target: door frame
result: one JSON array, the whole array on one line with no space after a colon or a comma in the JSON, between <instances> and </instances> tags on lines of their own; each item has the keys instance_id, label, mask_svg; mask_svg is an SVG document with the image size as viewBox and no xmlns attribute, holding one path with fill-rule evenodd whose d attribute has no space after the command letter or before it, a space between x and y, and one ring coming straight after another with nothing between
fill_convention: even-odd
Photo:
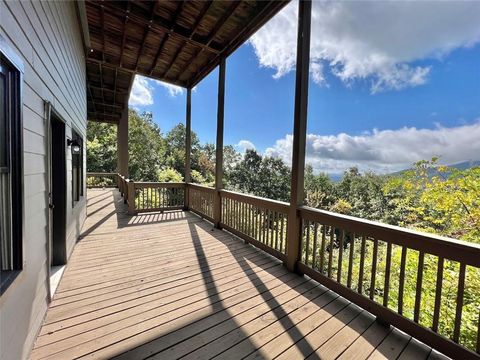
<instances>
[{"instance_id":1,"label":"door frame","mask_svg":"<svg viewBox=\"0 0 480 360\"><path fill-rule=\"evenodd\" d=\"M64 172L63 181L63 200L64 215L63 219L64 225L64 240L63 244L65 248L62 261L65 265L67 262L67 212L67 196L68 192L67 169L67 153L66 142L67 138L66 129L66 122L49 101L45 101L45 125L47 137L47 149L46 164L47 166L45 174L47 183L46 200L48 214L47 219L47 264L46 262L47 271L48 297L51 302L53 296L50 282L52 257L53 251L53 215L52 200L53 182L52 177L53 173L52 158L53 160L52 147L53 143L52 134L52 121L58 121L64 125L64 136L62 140L64 152L63 161Z\"/></svg>"}]
</instances>

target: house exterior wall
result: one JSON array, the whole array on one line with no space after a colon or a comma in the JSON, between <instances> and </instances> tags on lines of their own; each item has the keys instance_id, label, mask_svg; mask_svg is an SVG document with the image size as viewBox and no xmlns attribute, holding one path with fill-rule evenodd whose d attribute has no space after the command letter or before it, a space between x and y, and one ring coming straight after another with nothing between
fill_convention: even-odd
<instances>
[{"instance_id":1,"label":"house exterior wall","mask_svg":"<svg viewBox=\"0 0 480 360\"><path fill-rule=\"evenodd\" d=\"M47 167L48 143L48 123L45 113L44 101L49 101L66 123L66 137L71 138L73 127L84 139L86 135L86 73L82 33L75 2L67 1L40 2L36 1L0 1L0 35L9 48L23 61L24 69L22 96L23 100L24 207L23 212L23 269L0 298L0 360L13 360L27 358L43 319L49 302L48 290L49 286L48 275L48 171ZM72 168L70 147L66 150L67 164L67 256L71 254L86 216L86 190L84 187L82 199L72 207ZM85 173L85 152L84 154L84 175Z\"/></svg>"}]
</instances>

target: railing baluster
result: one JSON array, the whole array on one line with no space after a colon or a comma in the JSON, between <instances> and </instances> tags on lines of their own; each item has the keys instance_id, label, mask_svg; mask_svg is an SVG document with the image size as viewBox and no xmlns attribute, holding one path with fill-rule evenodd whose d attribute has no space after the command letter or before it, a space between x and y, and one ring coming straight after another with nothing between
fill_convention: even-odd
<instances>
[{"instance_id":1,"label":"railing baluster","mask_svg":"<svg viewBox=\"0 0 480 360\"><path fill-rule=\"evenodd\" d=\"M361 244L360 261L359 270L358 289L358 293L362 294L363 292L363 279L364 271L365 255L366 241L366 237L362 236Z\"/></svg>"},{"instance_id":2,"label":"railing baluster","mask_svg":"<svg viewBox=\"0 0 480 360\"><path fill-rule=\"evenodd\" d=\"M326 225L322 224L322 238L320 254L320 270L323 275L324 272L324 259L325 255L326 237Z\"/></svg>"},{"instance_id":3,"label":"railing baluster","mask_svg":"<svg viewBox=\"0 0 480 360\"><path fill-rule=\"evenodd\" d=\"M314 230L313 239L313 243L312 262L312 268L315 269L316 261L317 246L318 238L318 223L316 222L314 222L314 227L313 232Z\"/></svg>"},{"instance_id":4,"label":"railing baluster","mask_svg":"<svg viewBox=\"0 0 480 360\"><path fill-rule=\"evenodd\" d=\"M405 246L402 247L401 259L400 270L399 283L398 304L398 312L401 316L403 313L403 298L404 290L405 276L405 272L406 260L407 250Z\"/></svg>"},{"instance_id":5,"label":"railing baluster","mask_svg":"<svg viewBox=\"0 0 480 360\"><path fill-rule=\"evenodd\" d=\"M386 258L385 273L384 291L383 302L384 307L388 307L389 294L390 280L391 265L392 249L392 243L388 241L387 246Z\"/></svg>"},{"instance_id":6,"label":"railing baluster","mask_svg":"<svg viewBox=\"0 0 480 360\"><path fill-rule=\"evenodd\" d=\"M305 231L306 231L305 238L305 264L307 264L308 266L309 256L310 230L310 222L307 220L306 222L304 219L303 223L306 228Z\"/></svg>"},{"instance_id":7,"label":"railing baluster","mask_svg":"<svg viewBox=\"0 0 480 360\"><path fill-rule=\"evenodd\" d=\"M265 209L263 209L262 229L262 233L263 243L266 244L267 244L266 239L266 233L267 235L266 228L266 223L265 225L266 219L266 214L267 210Z\"/></svg>"},{"instance_id":8,"label":"railing baluster","mask_svg":"<svg viewBox=\"0 0 480 360\"><path fill-rule=\"evenodd\" d=\"M282 251L283 251L285 247L284 246L284 215L282 212L281 217L281 221L280 238L280 247Z\"/></svg>"},{"instance_id":9,"label":"railing baluster","mask_svg":"<svg viewBox=\"0 0 480 360\"><path fill-rule=\"evenodd\" d=\"M278 245L278 213L279 212L275 211L275 243L275 249L278 250L279 250Z\"/></svg>"},{"instance_id":10,"label":"railing baluster","mask_svg":"<svg viewBox=\"0 0 480 360\"><path fill-rule=\"evenodd\" d=\"M457 297L456 304L457 302L456 310L454 330L453 336L453 340L458 343L459 339L462 319L463 302L464 298L465 278L466 267L465 263L461 263L460 268L458 286Z\"/></svg>"},{"instance_id":11,"label":"railing baluster","mask_svg":"<svg viewBox=\"0 0 480 360\"><path fill-rule=\"evenodd\" d=\"M332 272L333 255L334 249L334 245L335 229L332 225L330 228L330 248L329 252L328 271L328 277L331 278Z\"/></svg>"},{"instance_id":12,"label":"railing baluster","mask_svg":"<svg viewBox=\"0 0 480 360\"><path fill-rule=\"evenodd\" d=\"M424 260L424 256L425 256L424 252L419 252L418 266L417 270L416 291L414 310L414 321L418 323L419 322L419 318L421 303L421 299L423 280Z\"/></svg>"},{"instance_id":13,"label":"railing baluster","mask_svg":"<svg viewBox=\"0 0 480 360\"><path fill-rule=\"evenodd\" d=\"M375 300L374 299L376 284L376 276L377 268L378 248L378 239L374 238L373 241L374 246L373 248L372 261L372 265L371 280L370 287L369 296L371 300Z\"/></svg>"},{"instance_id":14,"label":"railing baluster","mask_svg":"<svg viewBox=\"0 0 480 360\"><path fill-rule=\"evenodd\" d=\"M342 228L340 231L339 251L338 261L337 278L337 282L341 283L342 270L343 260L343 252L344 242L345 232Z\"/></svg>"},{"instance_id":15,"label":"railing baluster","mask_svg":"<svg viewBox=\"0 0 480 360\"><path fill-rule=\"evenodd\" d=\"M439 321L442 293L443 277L444 261L444 257L438 257L436 287L435 302L433 315L432 330L436 333L438 330Z\"/></svg>"},{"instance_id":16,"label":"railing baluster","mask_svg":"<svg viewBox=\"0 0 480 360\"><path fill-rule=\"evenodd\" d=\"M353 262L354 258L354 251L355 237L355 233L351 233L349 257L349 263L347 281L347 287L350 288L351 288L352 282Z\"/></svg>"}]
</instances>

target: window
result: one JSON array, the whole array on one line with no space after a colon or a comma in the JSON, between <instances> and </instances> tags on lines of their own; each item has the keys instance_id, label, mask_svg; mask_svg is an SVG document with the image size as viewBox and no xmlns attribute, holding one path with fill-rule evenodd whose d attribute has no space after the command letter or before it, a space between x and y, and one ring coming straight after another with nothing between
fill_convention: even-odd
<instances>
[{"instance_id":1,"label":"window","mask_svg":"<svg viewBox=\"0 0 480 360\"><path fill-rule=\"evenodd\" d=\"M22 164L22 134L20 89L21 85L21 73L7 58L0 50L0 249L1 287L2 293L6 284L12 277L12 270L20 270L22 266L22 202L23 197L22 180L23 175Z\"/></svg>"},{"instance_id":2,"label":"window","mask_svg":"<svg viewBox=\"0 0 480 360\"><path fill-rule=\"evenodd\" d=\"M73 206L79 201L81 196L83 196L83 140L81 136L74 130L72 130L72 139L71 143L72 159L72 192Z\"/></svg>"}]
</instances>

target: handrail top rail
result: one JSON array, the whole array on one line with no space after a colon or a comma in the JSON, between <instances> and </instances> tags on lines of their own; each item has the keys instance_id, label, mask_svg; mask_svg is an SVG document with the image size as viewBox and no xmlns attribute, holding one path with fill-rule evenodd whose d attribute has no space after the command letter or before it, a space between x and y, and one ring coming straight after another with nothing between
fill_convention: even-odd
<instances>
[{"instance_id":1,"label":"handrail top rail","mask_svg":"<svg viewBox=\"0 0 480 360\"><path fill-rule=\"evenodd\" d=\"M238 192L222 189L219 191L221 196L224 195L228 195L225 197L234 198L240 198L249 201L264 203L268 204L269 205L273 205L285 212L288 213L289 205L289 203L257 196L248 194L243 194Z\"/></svg>"},{"instance_id":2,"label":"handrail top rail","mask_svg":"<svg viewBox=\"0 0 480 360\"><path fill-rule=\"evenodd\" d=\"M321 222L322 221L330 222L330 224L355 233L366 236L373 236L379 240L393 243L429 253L449 259L480 267L480 244L473 243L415 230L341 214L305 206L300 206L296 209L308 220ZM373 231L374 235L370 235Z\"/></svg>"},{"instance_id":3,"label":"handrail top rail","mask_svg":"<svg viewBox=\"0 0 480 360\"><path fill-rule=\"evenodd\" d=\"M188 186L189 186L200 189L208 191L210 191L214 192L216 188L208 186L201 184L194 183L190 182L189 182L185 184Z\"/></svg>"},{"instance_id":4,"label":"handrail top rail","mask_svg":"<svg viewBox=\"0 0 480 360\"><path fill-rule=\"evenodd\" d=\"M136 188L161 187L179 188L183 188L187 185L183 182L137 182L133 181L129 180Z\"/></svg>"},{"instance_id":5,"label":"handrail top rail","mask_svg":"<svg viewBox=\"0 0 480 360\"><path fill-rule=\"evenodd\" d=\"M119 174L115 172L114 172L87 172L86 175L89 176L114 176Z\"/></svg>"}]
</instances>

